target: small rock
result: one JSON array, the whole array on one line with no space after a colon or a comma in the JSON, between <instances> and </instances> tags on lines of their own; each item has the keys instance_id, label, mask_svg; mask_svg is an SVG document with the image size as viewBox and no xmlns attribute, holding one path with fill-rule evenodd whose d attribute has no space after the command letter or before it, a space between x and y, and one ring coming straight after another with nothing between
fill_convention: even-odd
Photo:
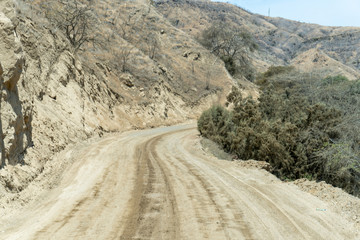
<instances>
[{"instance_id":1,"label":"small rock","mask_svg":"<svg viewBox=\"0 0 360 240\"><path fill-rule=\"evenodd\" d=\"M132 83L131 79L124 79L123 83L128 87L131 88L134 86L133 81Z\"/></svg>"},{"instance_id":2,"label":"small rock","mask_svg":"<svg viewBox=\"0 0 360 240\"><path fill-rule=\"evenodd\" d=\"M165 67L161 66L159 66L159 69L163 72L161 73L166 73L167 71L167 69Z\"/></svg>"}]
</instances>

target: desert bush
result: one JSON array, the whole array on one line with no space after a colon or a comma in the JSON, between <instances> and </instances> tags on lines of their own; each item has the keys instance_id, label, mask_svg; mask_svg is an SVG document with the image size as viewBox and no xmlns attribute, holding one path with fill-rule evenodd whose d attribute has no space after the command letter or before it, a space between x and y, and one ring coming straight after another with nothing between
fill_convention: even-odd
<instances>
[{"instance_id":1,"label":"desert bush","mask_svg":"<svg viewBox=\"0 0 360 240\"><path fill-rule=\"evenodd\" d=\"M323 79L321 82L322 85L330 85L337 84L345 82L348 82L349 81L346 77L341 75L336 75L338 76L329 76Z\"/></svg>"},{"instance_id":2,"label":"desert bush","mask_svg":"<svg viewBox=\"0 0 360 240\"><path fill-rule=\"evenodd\" d=\"M235 76L240 75L245 77L249 80L253 80L255 71L252 66L248 53L257 50L258 46L253 39L249 32L244 29L240 29L232 28L224 22L215 22L215 23L203 31L198 38L199 42L213 53L224 61L226 68L231 75Z\"/></svg>"},{"instance_id":3,"label":"desert bush","mask_svg":"<svg viewBox=\"0 0 360 240\"><path fill-rule=\"evenodd\" d=\"M230 74L230 75L234 76L238 71L238 67L235 62L234 58L230 56L222 56L220 57L223 62L224 62L225 66L225 67L228 71Z\"/></svg>"},{"instance_id":4,"label":"desert bush","mask_svg":"<svg viewBox=\"0 0 360 240\"><path fill-rule=\"evenodd\" d=\"M228 104L233 103L233 111L228 111L220 107L213 108L212 113L208 112L199 119L203 122L197 126L202 135L211 139L221 145L225 151L236 155L242 159L252 159L265 160L271 164L274 174L285 179L295 179L304 177L319 180L324 180L355 195L360 195L360 131L359 107L360 99L360 81L350 81L342 76L327 77L323 79L317 79L313 77L306 77L288 67L272 67L259 77L268 79L260 85L263 91L257 102L250 98L243 98L238 89L234 88L227 98ZM207 122L211 114L212 124Z\"/></svg>"},{"instance_id":5,"label":"desert bush","mask_svg":"<svg viewBox=\"0 0 360 240\"><path fill-rule=\"evenodd\" d=\"M325 144L321 150L316 153L316 160L321 162L320 164L322 167L321 175L321 179L322 179L344 189L348 192L358 194L360 193L360 157L354 152L352 148L351 143L341 142L343 143Z\"/></svg>"},{"instance_id":6,"label":"desert bush","mask_svg":"<svg viewBox=\"0 0 360 240\"><path fill-rule=\"evenodd\" d=\"M198 121L198 128L201 134L205 136L211 140L217 143L221 144L221 146L227 146L227 133L232 131L231 116L230 112L221 106L213 106L202 114Z\"/></svg>"},{"instance_id":7,"label":"desert bush","mask_svg":"<svg viewBox=\"0 0 360 240\"><path fill-rule=\"evenodd\" d=\"M261 74L257 77L256 82L257 84L262 85L267 84L268 80L273 76L281 74L288 73L294 70L294 67L290 66L270 66L267 71Z\"/></svg>"},{"instance_id":8,"label":"desert bush","mask_svg":"<svg viewBox=\"0 0 360 240\"><path fill-rule=\"evenodd\" d=\"M291 71L295 68L291 66L270 66L268 70L267 71L263 73L263 76L268 78L270 77L284 73L286 73Z\"/></svg>"}]
</instances>

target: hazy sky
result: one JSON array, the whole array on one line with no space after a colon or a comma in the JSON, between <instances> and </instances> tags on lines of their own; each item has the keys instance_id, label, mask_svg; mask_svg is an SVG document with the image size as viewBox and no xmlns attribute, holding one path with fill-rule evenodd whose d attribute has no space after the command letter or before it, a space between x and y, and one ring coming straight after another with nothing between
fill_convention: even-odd
<instances>
[{"instance_id":1,"label":"hazy sky","mask_svg":"<svg viewBox=\"0 0 360 240\"><path fill-rule=\"evenodd\" d=\"M360 26L360 0L215 0L222 2L228 2L249 10L254 13L258 13L267 16L270 7L270 16L275 17L281 17L299 21L309 23L315 23L328 26Z\"/></svg>"}]
</instances>

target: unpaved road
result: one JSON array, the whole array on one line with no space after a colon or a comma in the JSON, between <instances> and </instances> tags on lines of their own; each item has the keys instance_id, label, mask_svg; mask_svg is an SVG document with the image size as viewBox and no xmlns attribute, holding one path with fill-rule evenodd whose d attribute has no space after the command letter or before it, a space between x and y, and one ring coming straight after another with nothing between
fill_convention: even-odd
<instances>
[{"instance_id":1,"label":"unpaved road","mask_svg":"<svg viewBox=\"0 0 360 240\"><path fill-rule=\"evenodd\" d=\"M328 239L358 239L350 224L340 216L330 210L325 203L307 193L300 191L297 187L282 183L273 176L262 170L241 168L233 162L218 160L206 154L200 147L195 125L184 125L140 131L133 131L107 137L96 143L89 144L80 151L76 160L65 172L59 185L37 201L25 207L19 213L2 216L0 230L0 239L161 239ZM327 209L327 211L320 211L316 208Z\"/></svg>"}]
</instances>

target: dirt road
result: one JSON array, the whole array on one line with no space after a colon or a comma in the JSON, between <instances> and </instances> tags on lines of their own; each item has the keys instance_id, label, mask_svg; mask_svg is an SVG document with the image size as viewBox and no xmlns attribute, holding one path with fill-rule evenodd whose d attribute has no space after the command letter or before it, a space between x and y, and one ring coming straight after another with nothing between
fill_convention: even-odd
<instances>
[{"instance_id":1,"label":"dirt road","mask_svg":"<svg viewBox=\"0 0 360 240\"><path fill-rule=\"evenodd\" d=\"M16 214L3 216L1 220L0 239L160 239L328 239L359 239L349 223L330 209L326 204L315 197L301 191L297 187L284 184L263 170L241 168L233 162L216 159L202 151L194 124L141 131L133 131L107 137L96 143L89 144L79 151L75 162L65 172L59 185L37 201L27 206Z\"/></svg>"}]
</instances>

